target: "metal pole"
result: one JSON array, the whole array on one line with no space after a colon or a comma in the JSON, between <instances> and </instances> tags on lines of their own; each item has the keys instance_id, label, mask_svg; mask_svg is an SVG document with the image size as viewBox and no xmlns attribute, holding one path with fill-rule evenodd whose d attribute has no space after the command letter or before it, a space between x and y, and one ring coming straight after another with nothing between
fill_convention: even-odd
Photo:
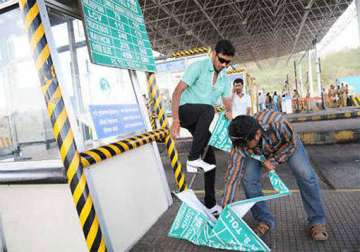
<instances>
[{"instance_id":1,"label":"metal pole","mask_svg":"<svg viewBox=\"0 0 360 252\"><path fill-rule=\"evenodd\" d=\"M355 0L356 9L357 17L358 27L358 31L359 43L360 45L360 0Z\"/></svg>"},{"instance_id":2,"label":"metal pole","mask_svg":"<svg viewBox=\"0 0 360 252\"><path fill-rule=\"evenodd\" d=\"M315 44L315 52L316 64L317 80L318 91L318 95L321 95L322 91L321 84L321 79L320 64L320 60L318 54L317 46Z\"/></svg>"},{"instance_id":3,"label":"metal pole","mask_svg":"<svg viewBox=\"0 0 360 252\"><path fill-rule=\"evenodd\" d=\"M286 78L286 84L287 88L286 86L288 94L290 96L291 96L290 89L289 81L289 77L287 73Z\"/></svg>"},{"instance_id":4,"label":"metal pole","mask_svg":"<svg viewBox=\"0 0 360 252\"><path fill-rule=\"evenodd\" d=\"M73 81L74 94L76 103L76 112L77 114L85 112L84 111L84 107L80 81L80 74L77 55L77 51L75 45L76 41L75 40L74 28L72 19L71 18L67 18L67 25L68 33L69 47L71 59L72 83ZM84 126L82 122L78 120L78 124L80 128L79 132L84 143L85 140L86 132L86 131ZM83 148L85 147L81 146L81 150L85 149Z\"/></svg>"},{"instance_id":5,"label":"metal pole","mask_svg":"<svg viewBox=\"0 0 360 252\"><path fill-rule=\"evenodd\" d=\"M294 62L294 72L295 84L295 88L298 92L297 76L296 65L296 61L294 60L293 64Z\"/></svg>"},{"instance_id":6,"label":"metal pole","mask_svg":"<svg viewBox=\"0 0 360 252\"><path fill-rule=\"evenodd\" d=\"M317 76L318 92L321 98L321 103L322 109L325 109L325 105L324 96L322 85L321 76L321 71L320 58L318 54L317 45L317 44L314 45L315 49L316 65L317 72Z\"/></svg>"},{"instance_id":7,"label":"metal pole","mask_svg":"<svg viewBox=\"0 0 360 252\"><path fill-rule=\"evenodd\" d=\"M310 97L313 97L314 95L313 80L312 71L311 54L311 50L309 50L308 53L308 79L309 83Z\"/></svg>"},{"instance_id":8,"label":"metal pole","mask_svg":"<svg viewBox=\"0 0 360 252\"><path fill-rule=\"evenodd\" d=\"M302 63L300 63L299 68L299 73L300 87L300 91L301 97L304 97L304 87L303 78L302 73L303 75L302 70Z\"/></svg>"},{"instance_id":9,"label":"metal pole","mask_svg":"<svg viewBox=\"0 0 360 252\"><path fill-rule=\"evenodd\" d=\"M47 35L45 37L45 30L42 18L40 14L38 1L32 0L19 0L19 6L23 13L25 29L28 33L36 69L37 69L41 85L41 89L44 96L48 112L53 128L53 132L58 145L61 158L66 171L67 180L70 188L86 241L89 251L106 251L105 241L99 223L87 183L87 180L80 160L80 156L75 143L74 136L64 102L50 51Z\"/></svg>"},{"instance_id":10,"label":"metal pole","mask_svg":"<svg viewBox=\"0 0 360 252\"><path fill-rule=\"evenodd\" d=\"M169 133L165 139L165 144L167 149L167 153L170 159L171 165L173 169L174 174L176 183L179 191L183 191L189 189L185 179L185 174L183 173L181 164L178 159L178 155L177 151L175 147L175 141L171 137ZM156 112L161 128L169 129L167 117L165 116L165 112L162 106L158 87L156 83L155 73L147 73L148 87L149 97L154 100L154 105L153 110Z\"/></svg>"}]
</instances>

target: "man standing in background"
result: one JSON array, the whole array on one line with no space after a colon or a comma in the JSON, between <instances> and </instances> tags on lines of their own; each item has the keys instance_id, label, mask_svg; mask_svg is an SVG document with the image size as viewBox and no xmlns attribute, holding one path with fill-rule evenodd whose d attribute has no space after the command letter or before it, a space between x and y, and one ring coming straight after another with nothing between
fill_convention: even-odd
<instances>
[{"instance_id":1,"label":"man standing in background","mask_svg":"<svg viewBox=\"0 0 360 252\"><path fill-rule=\"evenodd\" d=\"M232 119L231 110L231 83L226 73L226 69L229 65L236 51L230 41L226 40L220 40L215 47L208 58L192 63L186 70L181 80L176 87L172 97L172 107L173 123L171 129L171 134L174 140L179 133L180 126L189 130L193 137L191 149L188 158L186 166L188 172L197 172L198 168L204 169L205 194L204 203L211 213L218 215L222 208L216 204L215 193L215 171L216 163L214 151L211 146L206 153L204 160L201 158L203 154L211 135L209 127L214 117L215 111L214 106L221 96L225 109L225 114L228 119Z\"/></svg>"},{"instance_id":2,"label":"man standing in background","mask_svg":"<svg viewBox=\"0 0 360 252\"><path fill-rule=\"evenodd\" d=\"M234 80L233 85L232 109L232 114L233 118L234 118L239 115L250 115L251 107L251 101L249 95L245 94L243 91L243 80L239 78L238 78Z\"/></svg>"}]
</instances>

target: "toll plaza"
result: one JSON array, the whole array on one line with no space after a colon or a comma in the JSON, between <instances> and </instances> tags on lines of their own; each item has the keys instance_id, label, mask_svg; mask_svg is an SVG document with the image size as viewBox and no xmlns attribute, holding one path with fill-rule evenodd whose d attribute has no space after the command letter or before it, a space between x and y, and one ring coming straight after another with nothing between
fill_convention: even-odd
<instances>
[{"instance_id":1,"label":"toll plaza","mask_svg":"<svg viewBox=\"0 0 360 252\"><path fill-rule=\"evenodd\" d=\"M294 128L305 146L319 181L325 207L329 237L327 241L313 241L307 232L306 217L297 183L285 163L275 170L289 190L290 196L268 201L270 208L276 218L277 226L260 240L272 251L358 251L360 247L359 207L360 193L360 111L356 77L335 76L339 84L348 83L352 93L344 103L324 91L327 79L323 77L327 65L321 62L320 43L335 25L341 18L346 11L353 10L351 16L360 21L360 1L343 0L335 1L310 0L306 1L215 1L193 0L178 1L134 0L119 1L115 0L0 0L0 251L215 251L215 249L197 245L185 240L170 238L168 234L181 206L181 202L175 194L192 190L200 200L204 195L203 173L188 173L186 169L187 156L192 142L191 134L182 128L176 141L171 137L170 130L172 124L171 97L186 68L194 62L209 57L217 40L230 39L236 50L236 56L225 71L230 80L240 78L251 101L251 116L259 112L259 96L268 88L257 72L267 72L267 63L272 69L285 60L292 71L283 76L283 93L281 111ZM220 202L224 192L224 178L228 161L228 153L217 149L216 182L216 200ZM265 177L262 182L265 195L276 191ZM241 186L234 197L240 201L246 198ZM216 107L215 123L224 107L219 103ZM250 226L255 223L248 213L243 219ZM300 95L294 96L293 89Z\"/></svg>"}]
</instances>

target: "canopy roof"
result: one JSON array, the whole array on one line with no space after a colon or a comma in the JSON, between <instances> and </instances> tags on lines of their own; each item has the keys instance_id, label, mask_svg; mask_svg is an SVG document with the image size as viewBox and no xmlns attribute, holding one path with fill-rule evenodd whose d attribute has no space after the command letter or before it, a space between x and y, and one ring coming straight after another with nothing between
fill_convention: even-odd
<instances>
[{"instance_id":1,"label":"canopy roof","mask_svg":"<svg viewBox=\"0 0 360 252\"><path fill-rule=\"evenodd\" d=\"M231 40L237 49L237 63L252 61L257 61L268 58L289 55L311 48L315 39L320 41L337 19L353 1L351 0L220 0L140 0L150 38L154 49L165 55L169 55L175 51L207 46L214 46L219 39L225 38Z\"/></svg>"}]
</instances>

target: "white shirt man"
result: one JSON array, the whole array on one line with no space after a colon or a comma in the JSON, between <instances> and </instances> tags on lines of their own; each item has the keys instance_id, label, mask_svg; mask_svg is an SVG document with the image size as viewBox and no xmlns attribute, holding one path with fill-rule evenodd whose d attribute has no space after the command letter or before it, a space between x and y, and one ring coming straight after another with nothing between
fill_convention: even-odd
<instances>
[{"instance_id":1,"label":"white shirt man","mask_svg":"<svg viewBox=\"0 0 360 252\"><path fill-rule=\"evenodd\" d=\"M258 96L259 110L261 111L265 110L266 96L264 92L263 92Z\"/></svg>"},{"instance_id":2,"label":"white shirt man","mask_svg":"<svg viewBox=\"0 0 360 252\"><path fill-rule=\"evenodd\" d=\"M240 115L250 115L251 107L251 101L249 95L245 94L243 91L243 80L239 78L234 80L233 84L233 88L232 109L232 117L234 118Z\"/></svg>"}]
</instances>

